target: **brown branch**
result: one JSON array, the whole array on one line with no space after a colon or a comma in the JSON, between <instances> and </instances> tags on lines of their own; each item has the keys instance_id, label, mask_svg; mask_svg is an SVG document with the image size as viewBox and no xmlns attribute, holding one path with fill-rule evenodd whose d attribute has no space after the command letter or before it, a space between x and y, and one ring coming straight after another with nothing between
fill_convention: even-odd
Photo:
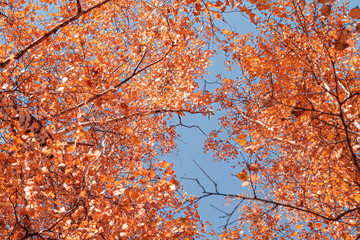
<instances>
[{"instance_id":1,"label":"brown branch","mask_svg":"<svg viewBox=\"0 0 360 240\"><path fill-rule=\"evenodd\" d=\"M229 198L241 199L242 201L246 200L247 201L256 201L274 205L275 207L279 207L278 206L307 213L321 218L330 221L335 221L340 222L341 218L350 213L360 210L360 207L356 207L346 210L334 217L332 217L326 216L311 210L298 207L291 205L292 204L278 202L271 200L259 198L256 196L252 197L248 197L237 194L232 194L222 193L218 191L217 187L217 183L207 174L206 175L205 171L201 168L200 169L203 173L213 184L215 188L215 192L210 192L206 190L206 189L200 182L197 178L182 178L185 179L192 180L196 182L197 182L198 186L203 190L203 195L197 198L197 200L191 204L193 204L198 202L202 199L211 196L221 196Z\"/></svg>"},{"instance_id":2,"label":"brown branch","mask_svg":"<svg viewBox=\"0 0 360 240\"><path fill-rule=\"evenodd\" d=\"M212 112L210 111L192 111L184 109L157 109L155 110L137 113L135 113L125 116L121 116L117 118L110 119L104 122L102 121L90 121L81 123L77 126L86 127L97 125L100 124L109 124L125 120L126 119L137 116L147 116L152 114L165 113L179 113L202 114L206 114ZM77 127L73 127L69 129L64 129L54 134L58 135L62 135L74 130L78 128Z\"/></svg>"},{"instance_id":3,"label":"brown branch","mask_svg":"<svg viewBox=\"0 0 360 240\"><path fill-rule=\"evenodd\" d=\"M105 0L95 5L84 11L81 11L81 5L79 9L79 3L81 3L77 0L78 11L76 15L72 17L67 18L66 20L61 23L58 24L49 31L47 32L42 36L27 46L20 50L15 54L7 58L2 62L0 64L0 68L5 68L11 61L20 59L21 57L31 49L37 46L41 43L60 30L64 27L77 20L84 15L90 12L95 9L100 7L105 4L111 1L112 0Z\"/></svg>"},{"instance_id":4,"label":"brown branch","mask_svg":"<svg viewBox=\"0 0 360 240\"><path fill-rule=\"evenodd\" d=\"M199 200L206 197L213 196L221 196L241 199L251 201L256 201L283 207L295 210L302 212L308 213L312 215L316 216L329 221L340 221L342 217L352 212L360 210L360 207L356 207L351 209L349 209L334 217L328 217L314 211L294 206L290 204L278 202L271 200L264 199L256 197L247 197L235 194L230 194L217 192L209 192L205 190L205 189L200 183L197 179L185 178L187 179L194 180L200 185L203 190L204 195L197 199Z\"/></svg>"},{"instance_id":5,"label":"brown branch","mask_svg":"<svg viewBox=\"0 0 360 240\"><path fill-rule=\"evenodd\" d=\"M82 11L80 0L76 0L77 10L77 11L79 15Z\"/></svg>"}]
</instances>

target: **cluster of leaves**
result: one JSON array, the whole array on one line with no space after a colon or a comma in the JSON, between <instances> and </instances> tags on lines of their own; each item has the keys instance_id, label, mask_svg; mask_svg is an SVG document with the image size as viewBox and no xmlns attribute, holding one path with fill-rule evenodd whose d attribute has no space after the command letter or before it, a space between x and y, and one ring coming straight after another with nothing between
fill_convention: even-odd
<instances>
[{"instance_id":1,"label":"cluster of leaves","mask_svg":"<svg viewBox=\"0 0 360 240\"><path fill-rule=\"evenodd\" d=\"M349 11L346 4L328 0L314 1L275 1L267 1L269 8L262 9L256 19L259 35L255 37L251 35L239 35L231 31L226 32L228 39L223 48L233 62L233 69L239 66L244 75L236 79L222 78L222 87L216 91L216 100L227 113L221 120L222 129L212 133L207 143L208 150L214 150L214 157L219 160L227 160L239 157L239 147L249 156L232 165L245 167L237 176L240 180L244 181L243 186L249 185L251 190L248 195L231 195L234 201L240 201L238 205L241 213L238 219L238 228L224 232L223 237L227 238L252 237L275 238L279 239L293 237L304 239L353 239L360 236L360 163L358 150L360 141L359 106L359 74L360 50L358 46L360 9L356 7ZM226 139L221 138L221 131L228 134ZM244 134L248 135L246 141L242 141ZM246 200L253 200L240 206Z\"/></svg>"},{"instance_id":2,"label":"cluster of leaves","mask_svg":"<svg viewBox=\"0 0 360 240\"><path fill-rule=\"evenodd\" d=\"M164 154L174 148L175 131L168 122L172 114L197 113L207 114L209 97L197 91L196 79L204 74L212 53L202 48L207 44L208 29L196 29L188 9L192 6L180 1L119 1L115 0L39 1L8 0L0 2L0 68L1 109L0 174L0 238L17 239L117 239L121 237L135 237L143 239L163 239L169 237L193 238L202 233L196 206L183 209L183 197L177 193L181 189L170 164L158 159L158 153Z\"/></svg>"},{"instance_id":3,"label":"cluster of leaves","mask_svg":"<svg viewBox=\"0 0 360 240\"><path fill-rule=\"evenodd\" d=\"M360 8L348 9L346 4L330 0L285 0L213 1L144 1L112 0L38 1L8 0L0 2L0 117L1 126L0 157L0 237L11 239L111 239L124 238L159 239L191 239L199 237L206 230L197 213L197 205L184 207L184 197L176 191L181 189L170 163L159 159L159 153L165 154L175 148L176 131L169 123L173 115L196 114L212 114L211 101L217 102L226 113L221 119L221 129L211 133L206 144L207 150L213 150L215 160L237 159L242 150L249 156L233 163L244 168L235 175L251 190L248 194L228 194L203 190L206 196L217 195L226 196L229 201L239 201L236 208L241 210L236 226L223 232L219 237L237 239L242 237L323 239L336 238L351 239L360 235L360 178L359 67L360 57L358 45L360 26ZM213 53L205 47L215 38L230 59L229 69L240 68L243 74L237 79L221 78L222 84L213 95L199 90L197 80L203 78ZM259 33L256 37L216 28L216 21L223 20L227 10L243 12L257 26Z\"/></svg>"}]
</instances>

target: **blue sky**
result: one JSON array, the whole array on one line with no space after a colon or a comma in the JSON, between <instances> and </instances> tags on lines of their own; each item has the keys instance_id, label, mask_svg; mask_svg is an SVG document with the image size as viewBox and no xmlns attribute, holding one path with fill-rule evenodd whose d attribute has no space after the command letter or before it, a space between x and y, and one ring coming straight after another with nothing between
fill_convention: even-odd
<instances>
[{"instance_id":1,"label":"blue sky","mask_svg":"<svg viewBox=\"0 0 360 240\"><path fill-rule=\"evenodd\" d=\"M243 169L239 168L232 169L228 163L224 162L214 162L211 151L205 155L203 146L207 137L197 128L177 127L177 130L181 137L178 141L178 150L164 157L168 161L174 163L174 169L178 178L180 179L186 192L191 195L201 196L203 190L193 181L180 178L197 178L208 190L213 190L214 186L208 178L201 171L194 161L196 161L203 169L217 184L220 192L237 194L248 191L248 187L241 187L242 182L234 176ZM226 212L230 212L234 208L223 206L226 202L223 197L214 196L203 199L199 203L199 212L200 216L203 221L208 221L213 224L213 229L218 230L225 224L226 218L219 218L224 214L212 207L212 205ZM249 20L239 13L232 13L225 16L228 24L217 22L222 28L236 30L239 34L244 34L256 31L255 27ZM189 114L181 120L183 124L189 126L199 126L207 135L210 131L218 128L218 123L217 118L223 114L217 110L216 115L210 118L200 115L193 115ZM212 66L208 69L210 74L204 78L209 82L214 82L218 79L215 76L220 73L224 76L235 79L240 76L240 71L227 72L225 69L225 63L226 57L222 54L218 54L212 58ZM207 84L205 88L211 92L216 88L220 86L217 84ZM204 81L199 81L200 88L204 87ZM174 119L174 124L178 123L178 119ZM233 216L232 220L236 220Z\"/></svg>"}]
</instances>

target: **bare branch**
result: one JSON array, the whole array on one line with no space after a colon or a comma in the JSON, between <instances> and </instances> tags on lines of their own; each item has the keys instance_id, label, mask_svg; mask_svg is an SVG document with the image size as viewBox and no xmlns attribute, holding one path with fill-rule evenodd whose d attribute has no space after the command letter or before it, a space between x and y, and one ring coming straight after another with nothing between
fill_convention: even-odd
<instances>
[{"instance_id":1,"label":"bare branch","mask_svg":"<svg viewBox=\"0 0 360 240\"><path fill-rule=\"evenodd\" d=\"M205 114L211 112L209 111L194 111L183 109L157 109L155 110L141 112L130 114L126 116L122 116L104 121L92 121L80 123L79 126L86 127L92 126L100 124L110 124L128 119L138 116L146 116L154 114L165 113L180 113L201 114ZM78 128L76 127L71 127L73 128L64 129L55 133L57 135L62 135L74 130Z\"/></svg>"}]
</instances>

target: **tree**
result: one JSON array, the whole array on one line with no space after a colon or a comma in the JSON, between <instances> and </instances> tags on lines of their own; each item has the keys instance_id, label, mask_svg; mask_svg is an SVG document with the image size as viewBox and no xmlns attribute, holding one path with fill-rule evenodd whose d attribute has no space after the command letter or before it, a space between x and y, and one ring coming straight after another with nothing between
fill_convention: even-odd
<instances>
[{"instance_id":1,"label":"tree","mask_svg":"<svg viewBox=\"0 0 360 240\"><path fill-rule=\"evenodd\" d=\"M227 239L250 239L249 237L265 239L351 239L360 239L360 167L359 152L360 148L359 99L359 33L360 24L355 20L360 18L360 8L349 10L346 3L324 0L307 2L294 0L280 1L266 1L267 5L259 10L253 20L257 25L259 32L258 36L248 35L240 35L229 30L224 31L227 37L222 47L232 61L229 67L234 71L237 67L244 73L237 79L221 78L222 86L216 91L215 99L227 113L221 120L221 130L213 131L207 142L207 150L213 150L215 159L231 161L234 167L242 166L242 170L235 175L243 182L243 186L249 186L249 193L230 194L204 189L204 196L220 195L225 196L237 206L227 217L232 216L238 208L240 212L236 226L223 232L222 236ZM247 154L240 159L242 151Z\"/></svg>"},{"instance_id":2,"label":"tree","mask_svg":"<svg viewBox=\"0 0 360 240\"><path fill-rule=\"evenodd\" d=\"M119 1L115 0L37 1L7 0L0 3L1 48L0 67L1 156L0 173L0 237L11 239L117 239L121 238L162 239L169 237L176 239L195 238L203 231L195 206L184 208L180 185L174 176L171 164L161 160L158 154L164 154L175 147L174 140L177 136L169 121L172 115L197 114L208 114L211 110L208 105L210 96L199 91L195 80L202 78L213 52L202 48L208 43L211 28L195 28L192 10L195 4L178 1Z\"/></svg>"},{"instance_id":3,"label":"tree","mask_svg":"<svg viewBox=\"0 0 360 240\"><path fill-rule=\"evenodd\" d=\"M240 215L235 226L224 230L219 236L226 239L255 238L351 239L360 237L360 166L358 153L360 149L359 96L359 56L358 39L360 11L358 7L349 11L346 4L325 0L307 2L303 0L235 1L130 1L107 0L99 1L1 1L0 94L1 146L0 183L0 237L11 239L107 239L130 238L153 239L198 239L205 230L197 212L196 199L184 197L171 165L160 157L175 148L176 131L171 122L172 116L182 117L187 114L213 115L211 103L215 100L226 113L221 119L221 129L211 133L206 144L207 150L213 150L215 159L231 161L245 152L246 156L231 165L243 168L235 174L243 186L249 186L249 194L212 192L204 188L204 196L221 195L236 204L228 219L239 209ZM199 89L197 80L202 79L213 52L206 47L215 39L229 58L229 70L240 69L243 74L237 79L220 77L222 84L213 95ZM216 24L229 8L244 12L258 28L259 35L241 35L230 30L217 28Z\"/></svg>"}]
</instances>

